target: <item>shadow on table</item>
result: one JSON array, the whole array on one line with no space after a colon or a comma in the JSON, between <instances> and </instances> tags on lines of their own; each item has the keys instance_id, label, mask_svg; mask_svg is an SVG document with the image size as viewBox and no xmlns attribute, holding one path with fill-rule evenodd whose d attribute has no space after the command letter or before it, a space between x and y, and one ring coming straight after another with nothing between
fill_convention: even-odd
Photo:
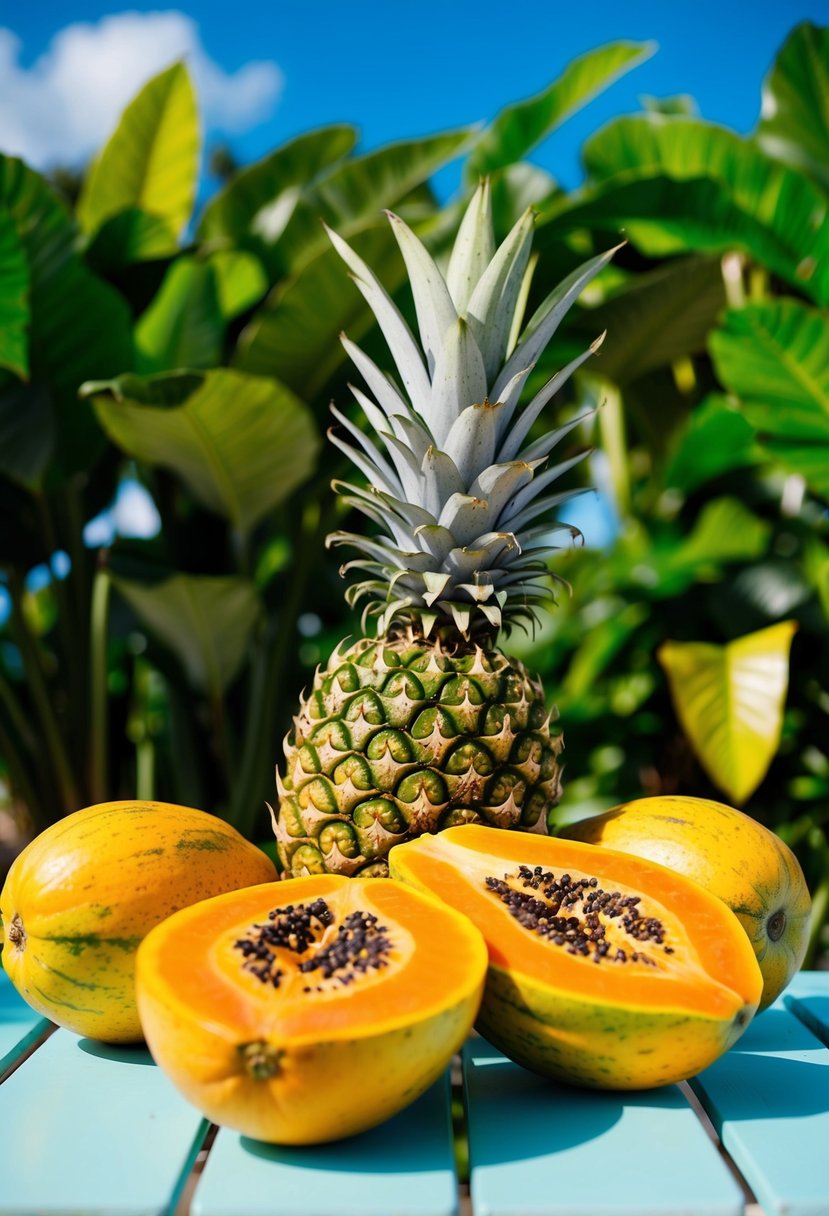
<instances>
[{"instance_id":1,"label":"shadow on table","mask_svg":"<svg viewBox=\"0 0 829 1216\"><path fill-rule=\"evenodd\" d=\"M256 1157L304 1169L322 1170L365 1175L392 1173L406 1174L433 1171L442 1165L450 1166L451 1160L446 1149L449 1133L448 1094L447 1089L445 1118L436 1117L435 1095L430 1090L405 1110L379 1126L358 1135L316 1146L282 1146L269 1144L246 1136L240 1136L240 1143L245 1151ZM437 1109L442 1116L443 1107Z\"/></svg>"},{"instance_id":2,"label":"shadow on table","mask_svg":"<svg viewBox=\"0 0 829 1216\"><path fill-rule=\"evenodd\" d=\"M85 1037L81 1037L77 1044L78 1048L86 1054L107 1060L140 1066L153 1065L153 1061L144 1043L130 1044L109 1044Z\"/></svg>"}]
</instances>

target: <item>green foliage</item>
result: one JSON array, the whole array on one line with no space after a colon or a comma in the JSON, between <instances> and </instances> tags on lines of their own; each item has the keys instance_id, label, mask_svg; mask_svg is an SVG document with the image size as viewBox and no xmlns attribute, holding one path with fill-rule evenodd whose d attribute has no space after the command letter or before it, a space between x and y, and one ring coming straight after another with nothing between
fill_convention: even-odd
<instances>
[{"instance_id":1,"label":"green foliage","mask_svg":"<svg viewBox=\"0 0 829 1216\"><path fill-rule=\"evenodd\" d=\"M217 810L250 834L265 833L274 762L301 688L343 635L358 632L324 536L344 524L345 509L328 487L340 471L335 448L321 442L331 400L348 409L341 330L385 366L385 353L366 305L329 245L321 220L344 234L395 295L405 270L381 209L400 210L441 262L471 184L487 171L501 237L529 203L537 209L537 265L528 288L526 317L585 259L627 240L571 313L527 383L530 392L606 329L605 345L555 407L566 418L597 406L597 416L574 430L565 459L592 443L592 472L617 533L605 547L564 553L555 571L573 585L535 638L511 637L509 646L540 672L563 720L569 766L558 819L571 819L648 792L743 797L711 754L730 736L714 713L690 719L656 654L725 655L749 646L752 635L796 623L779 745L768 746L746 808L795 846L817 890L829 819L829 554L829 326L828 33L805 22L791 32L768 75L758 129L748 138L700 119L690 98L644 99L644 111L609 123L584 145L586 184L570 194L524 157L561 122L653 51L649 43L601 46L568 66L537 96L509 106L476 136L471 127L360 152L353 127L337 124L301 135L240 171L193 217L199 130L185 67L175 64L140 91L84 181L74 218L38 173L0 156L0 550L11 613L0 629L0 774L35 828L86 802L140 792ZM143 486L162 521L157 536L90 549L83 530L127 481ZM463 157L461 196L441 209L428 183L438 168Z\"/></svg>"},{"instance_id":2,"label":"green foliage","mask_svg":"<svg viewBox=\"0 0 829 1216\"><path fill-rule=\"evenodd\" d=\"M506 107L480 135L467 161L466 176L473 183L479 178L520 161L570 116L621 76L651 56L657 48L654 43L617 42L591 51L570 63L559 77L538 95Z\"/></svg>"},{"instance_id":3,"label":"green foliage","mask_svg":"<svg viewBox=\"0 0 829 1216\"><path fill-rule=\"evenodd\" d=\"M196 193L199 147L199 134L196 101L188 74L183 64L176 63L148 82L126 109L117 128L93 165L85 180L77 206L77 215L81 227L90 234L95 233L105 221L126 211L137 210L162 222L168 231L171 243L168 252L175 253L175 241L189 219Z\"/></svg>"}]
</instances>

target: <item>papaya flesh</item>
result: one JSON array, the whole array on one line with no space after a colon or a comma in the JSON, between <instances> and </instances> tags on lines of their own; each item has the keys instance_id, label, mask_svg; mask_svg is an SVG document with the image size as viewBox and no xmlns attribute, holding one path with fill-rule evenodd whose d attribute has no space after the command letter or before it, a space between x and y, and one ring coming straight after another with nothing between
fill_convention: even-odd
<instances>
[{"instance_id":1,"label":"papaya flesh","mask_svg":"<svg viewBox=\"0 0 829 1216\"><path fill-rule=\"evenodd\" d=\"M777 998L801 966L808 946L811 904L809 890L799 862L787 845L774 833L743 812L716 801L685 796L661 796L635 800L564 828L561 835L651 859L699 882L731 908L749 936L765 982L759 1009L763 1010Z\"/></svg>"},{"instance_id":2,"label":"papaya flesh","mask_svg":"<svg viewBox=\"0 0 829 1216\"><path fill-rule=\"evenodd\" d=\"M136 976L139 1011L150 1053L185 1097L213 1121L259 1139L291 1146L334 1140L371 1128L411 1103L438 1078L471 1029L480 1002L487 965L486 944L472 923L432 897L385 879L350 879L335 875L313 875L223 895L178 912L150 932L138 950Z\"/></svg>"},{"instance_id":3,"label":"papaya flesh","mask_svg":"<svg viewBox=\"0 0 829 1216\"><path fill-rule=\"evenodd\" d=\"M542 1075L582 1086L611 1089L647 1088L686 1079L711 1063L737 1039L757 1009L763 982L752 948L733 912L699 885L657 864L596 846L466 824L396 846L389 855L392 876L417 889L430 891L474 920L488 944L489 969L476 1029L511 1059Z\"/></svg>"},{"instance_id":4,"label":"papaya flesh","mask_svg":"<svg viewBox=\"0 0 829 1216\"><path fill-rule=\"evenodd\" d=\"M135 997L134 972L137 947L150 928L171 913L198 900L237 888L275 881L277 870L269 858L226 822L201 810L167 803L137 800L96 804L62 818L37 836L14 860L0 895L0 911L4 934L3 965L20 994L39 1013L75 1033L111 1043L141 1041L142 1035Z\"/></svg>"}]
</instances>

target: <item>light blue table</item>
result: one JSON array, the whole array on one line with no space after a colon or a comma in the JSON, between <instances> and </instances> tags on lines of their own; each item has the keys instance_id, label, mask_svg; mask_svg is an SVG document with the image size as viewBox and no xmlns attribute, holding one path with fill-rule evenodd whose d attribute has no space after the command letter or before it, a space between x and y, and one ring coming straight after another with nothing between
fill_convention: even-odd
<instances>
[{"instance_id":1,"label":"light blue table","mask_svg":"<svg viewBox=\"0 0 829 1216\"><path fill-rule=\"evenodd\" d=\"M449 1076L409 1109L375 1131L328 1147L280 1150L212 1127L181 1099L142 1048L108 1049L54 1028L29 1011L0 972L0 1117L4 1149L0 1163L0 1216L452 1216L684 1216L829 1216L829 973L801 973L779 1003L756 1020L733 1050L688 1085L628 1095L597 1094L549 1084L507 1061L483 1040L474 1037L463 1050L462 1073L471 1169L471 1183L459 1182L455 1161Z\"/></svg>"}]
</instances>

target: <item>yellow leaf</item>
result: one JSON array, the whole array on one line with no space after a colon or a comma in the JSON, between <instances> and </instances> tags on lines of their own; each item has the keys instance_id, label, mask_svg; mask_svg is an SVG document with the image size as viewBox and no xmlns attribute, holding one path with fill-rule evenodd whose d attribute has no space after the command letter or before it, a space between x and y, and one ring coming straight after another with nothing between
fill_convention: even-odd
<instances>
[{"instance_id":1,"label":"yellow leaf","mask_svg":"<svg viewBox=\"0 0 829 1216\"><path fill-rule=\"evenodd\" d=\"M196 100L185 64L175 63L148 82L126 108L115 131L94 163L86 179L77 208L78 219L85 232L94 233L109 217L134 207L164 222L174 237L180 233L190 217L197 185L199 146L199 128Z\"/></svg>"},{"instance_id":2,"label":"yellow leaf","mask_svg":"<svg viewBox=\"0 0 829 1216\"><path fill-rule=\"evenodd\" d=\"M657 654L667 676L676 712L685 733L712 781L737 805L743 805L764 777L780 742L788 679L790 646L798 623L788 620L722 645L666 641Z\"/></svg>"}]
</instances>

